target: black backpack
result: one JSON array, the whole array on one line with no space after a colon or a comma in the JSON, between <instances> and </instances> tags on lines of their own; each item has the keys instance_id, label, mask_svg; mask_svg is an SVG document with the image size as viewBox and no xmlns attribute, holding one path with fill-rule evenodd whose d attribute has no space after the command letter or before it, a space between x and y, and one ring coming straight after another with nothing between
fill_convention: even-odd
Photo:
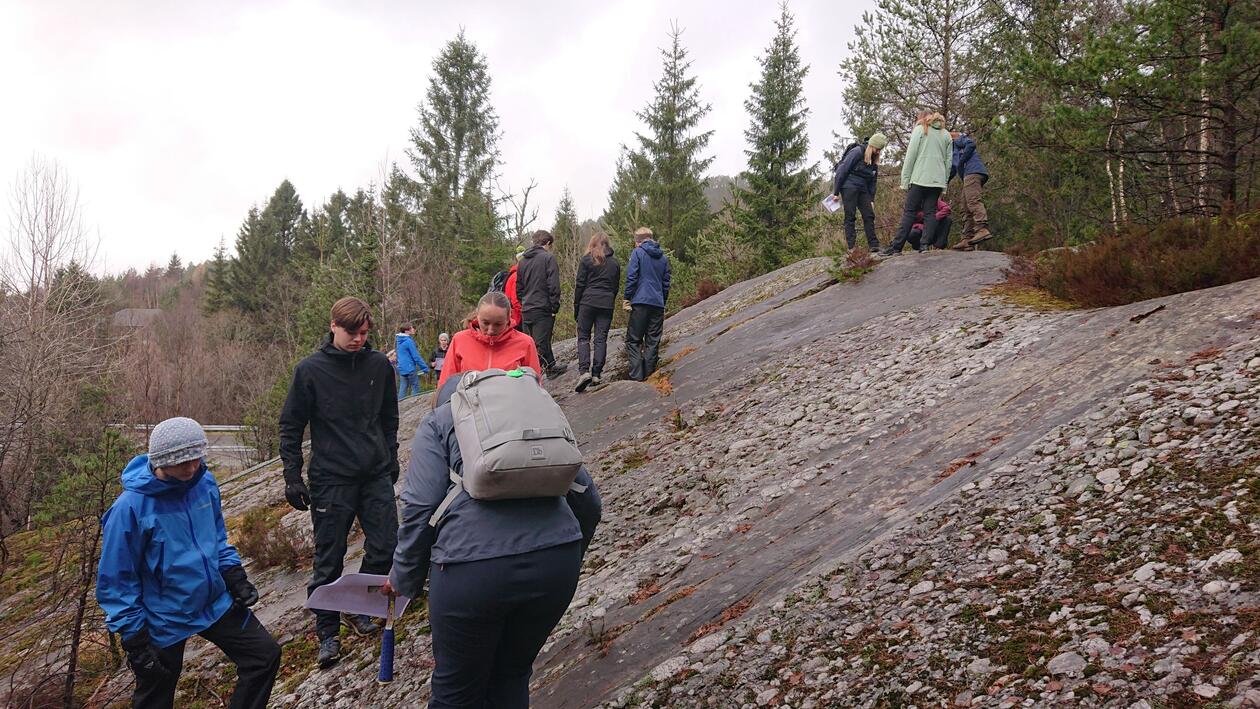
<instances>
[{"instance_id":1,"label":"black backpack","mask_svg":"<svg viewBox=\"0 0 1260 709\"><path fill-rule=\"evenodd\" d=\"M500 271L492 277L489 288L487 292L505 292L506 282L509 276L509 271Z\"/></svg>"},{"instance_id":2,"label":"black backpack","mask_svg":"<svg viewBox=\"0 0 1260 709\"><path fill-rule=\"evenodd\" d=\"M846 156L855 148L860 148L862 143L856 142L848 144L841 153L839 158L833 167L833 173L837 170L843 162Z\"/></svg>"}]
</instances>

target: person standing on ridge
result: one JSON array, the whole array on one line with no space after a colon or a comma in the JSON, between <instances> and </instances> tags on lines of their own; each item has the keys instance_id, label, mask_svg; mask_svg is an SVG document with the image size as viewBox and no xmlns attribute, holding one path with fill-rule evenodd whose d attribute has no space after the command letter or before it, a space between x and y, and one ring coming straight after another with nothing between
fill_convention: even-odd
<instances>
[{"instance_id":1,"label":"person standing on ridge","mask_svg":"<svg viewBox=\"0 0 1260 709\"><path fill-rule=\"evenodd\" d=\"M399 378L399 384L397 398L401 400L412 394L420 394L419 374L428 374L429 368L424 359L420 354L414 340L415 328L411 323L403 323L399 328L396 338L397 365Z\"/></svg>"},{"instance_id":2,"label":"person standing on ridge","mask_svg":"<svg viewBox=\"0 0 1260 709\"><path fill-rule=\"evenodd\" d=\"M356 297L338 299L331 311L330 330L317 350L297 364L280 419L280 453L284 464L285 498L296 510L311 510L314 538L313 572L308 593L341 577L349 532L356 517L365 535L361 573L388 573L396 543L398 522L393 485L400 474L397 452L398 408L393 369L384 355L372 349L367 337L373 325L369 305ZM339 629L342 617L336 611L315 611L319 667L327 669L340 659ZM347 615L344 620L353 632L363 635L374 633L379 627L366 615ZM310 490L302 479L302 439L308 423L311 429Z\"/></svg>"},{"instance_id":3,"label":"person standing on ridge","mask_svg":"<svg viewBox=\"0 0 1260 709\"><path fill-rule=\"evenodd\" d=\"M948 180L952 158L952 145L949 135L944 129L944 119L941 114L929 111L922 111L913 129L903 164L900 179L902 188L907 191L901 221L893 241L880 255L887 257L899 255L906 241L919 211L924 213L923 243L935 243L937 201Z\"/></svg>"},{"instance_id":4,"label":"person standing on ridge","mask_svg":"<svg viewBox=\"0 0 1260 709\"><path fill-rule=\"evenodd\" d=\"M620 265L605 233L599 231L590 238L586 252L582 257L577 271L574 296L574 315L577 326L577 350L580 375L575 390L581 392L591 385L599 386L606 358L607 338L613 317L615 301L620 283ZM593 359L591 336L592 328L594 332Z\"/></svg>"},{"instance_id":5,"label":"person standing on ridge","mask_svg":"<svg viewBox=\"0 0 1260 709\"><path fill-rule=\"evenodd\" d=\"M559 310L561 293L557 260L552 253L554 239L550 231L540 230L534 233L532 239L533 245L524 252L517 272L516 291L520 304L524 331L533 338L545 373L550 379L562 375L568 366L556 363L551 344L556 314Z\"/></svg>"},{"instance_id":6,"label":"person standing on ridge","mask_svg":"<svg viewBox=\"0 0 1260 709\"><path fill-rule=\"evenodd\" d=\"M635 245L628 264L623 295L625 302L630 303L631 313L625 336L625 344L629 365L629 378L642 382L656 370L663 329L665 304L668 298L671 274L669 258L654 239L653 231L643 226L634 232Z\"/></svg>"},{"instance_id":7,"label":"person standing on ridge","mask_svg":"<svg viewBox=\"0 0 1260 709\"><path fill-rule=\"evenodd\" d=\"M835 170L832 196L842 198L844 209L844 229L848 249L853 250L856 245L856 214L861 211L866 240L870 251L877 252L881 247L875 231L875 219L873 205L877 190L879 153L887 144L887 136L877 131L865 142L852 145L842 157Z\"/></svg>"},{"instance_id":8,"label":"person standing on ridge","mask_svg":"<svg viewBox=\"0 0 1260 709\"><path fill-rule=\"evenodd\" d=\"M128 665L136 677L133 706L138 708L173 707L187 639L197 633L220 648L236 666L237 683L228 706L233 709L266 707L280 664L281 648L251 610L259 594L249 581L237 550L228 542L217 483L205 465L207 441L203 428L194 419L179 417L159 422L150 435L148 454L134 457L122 472L123 491L103 517L96 595L110 631L119 634Z\"/></svg>"},{"instance_id":9,"label":"person standing on ridge","mask_svg":"<svg viewBox=\"0 0 1260 709\"><path fill-rule=\"evenodd\" d=\"M989 178L986 166L977 151L975 142L970 136L953 130L952 135L953 158L950 174L950 179L957 175L962 184L962 202L961 207L963 226L961 241L952 248L962 250L994 237L988 227L987 211L982 200L983 188Z\"/></svg>"}]
</instances>

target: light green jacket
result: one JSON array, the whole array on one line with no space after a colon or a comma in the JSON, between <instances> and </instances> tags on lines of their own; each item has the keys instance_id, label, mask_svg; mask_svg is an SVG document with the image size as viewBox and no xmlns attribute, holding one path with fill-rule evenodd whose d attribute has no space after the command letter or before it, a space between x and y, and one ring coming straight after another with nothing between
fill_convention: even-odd
<instances>
[{"instance_id":1,"label":"light green jacket","mask_svg":"<svg viewBox=\"0 0 1260 709\"><path fill-rule=\"evenodd\" d=\"M912 136L904 160L901 173L901 187L907 190L911 184L927 187L945 188L949 177L952 158L952 141L950 136L937 121L932 124L932 128L925 134L917 124L913 129Z\"/></svg>"}]
</instances>

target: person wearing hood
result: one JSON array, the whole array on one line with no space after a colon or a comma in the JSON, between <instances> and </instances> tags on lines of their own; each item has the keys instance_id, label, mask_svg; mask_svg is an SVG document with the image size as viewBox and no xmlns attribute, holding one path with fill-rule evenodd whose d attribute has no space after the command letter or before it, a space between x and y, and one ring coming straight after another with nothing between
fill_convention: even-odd
<instances>
[{"instance_id":1,"label":"person wearing hood","mask_svg":"<svg viewBox=\"0 0 1260 709\"><path fill-rule=\"evenodd\" d=\"M962 238L954 248L964 249L994 237L988 226L987 211L982 200L983 188L989 177L986 167L976 149L976 142L968 135L955 131L950 133L953 139L953 159L950 175L951 180L956 174L962 183L962 213L963 221Z\"/></svg>"},{"instance_id":2,"label":"person wearing hood","mask_svg":"<svg viewBox=\"0 0 1260 709\"><path fill-rule=\"evenodd\" d=\"M853 250L856 245L856 214L861 211L865 236L869 248L872 252L879 251L880 243L876 235L873 205L877 190L878 166L880 152L887 144L887 136L877 131L865 142L853 145L845 154L837 165L834 176L832 197L842 197L844 208L844 228L848 249Z\"/></svg>"},{"instance_id":3,"label":"person wearing hood","mask_svg":"<svg viewBox=\"0 0 1260 709\"><path fill-rule=\"evenodd\" d=\"M463 375L451 376L437 391L434 410L427 414L416 429L401 496L403 517L389 580L380 591L419 599L428 580L428 615L431 627L433 660L430 707L477 707L528 708L533 661L573 599L583 558L602 515L600 494L585 467L580 468L574 481L585 488L562 496L478 501L464 492L447 501L453 475L463 475L464 467L450 401ZM442 508L440 521L432 518Z\"/></svg>"},{"instance_id":4,"label":"person wearing hood","mask_svg":"<svg viewBox=\"0 0 1260 709\"><path fill-rule=\"evenodd\" d=\"M479 371L493 368L511 370L520 367L530 367L536 372L541 372L539 356L533 338L511 327L510 322L511 304L505 294L497 291L492 291L483 295L466 329L455 334L447 351L438 384L439 390L452 376L469 371Z\"/></svg>"},{"instance_id":5,"label":"person wearing hood","mask_svg":"<svg viewBox=\"0 0 1260 709\"><path fill-rule=\"evenodd\" d=\"M420 393L419 374L428 374L429 368L424 359L420 354L414 339L415 329L411 323L403 323L396 334L395 350L397 354L397 367L399 378L399 384L397 398L401 400L410 395Z\"/></svg>"},{"instance_id":6,"label":"person wearing hood","mask_svg":"<svg viewBox=\"0 0 1260 709\"><path fill-rule=\"evenodd\" d=\"M613 317L615 302L620 283L620 266L609 243L609 237L603 232L597 232L591 238L577 270L574 296L574 315L577 326L577 350L580 375L575 390L581 392L591 385L599 386L606 358L607 338ZM592 360L591 330L594 330L594 356Z\"/></svg>"},{"instance_id":7,"label":"person wearing hood","mask_svg":"<svg viewBox=\"0 0 1260 709\"><path fill-rule=\"evenodd\" d=\"M669 259L654 238L653 232L646 227L641 227L634 232L636 246L632 251L628 266L623 295L625 302L630 304L631 314L626 330L625 344L629 365L629 378L642 382L656 370L659 353L659 346L663 331L665 304L669 295L671 273Z\"/></svg>"},{"instance_id":8,"label":"person wearing hood","mask_svg":"<svg viewBox=\"0 0 1260 709\"><path fill-rule=\"evenodd\" d=\"M237 550L228 542L217 482L206 466L207 438L198 421L180 416L160 422L151 432L147 454L134 457L122 472L123 491L103 517L96 594L110 631L119 634L128 665L137 678L132 700L135 707L172 707L181 670L186 639L197 634L219 647L236 666L237 679L229 708L266 707L280 664L281 648L251 610L259 594L249 581Z\"/></svg>"},{"instance_id":9,"label":"person wearing hood","mask_svg":"<svg viewBox=\"0 0 1260 709\"><path fill-rule=\"evenodd\" d=\"M936 204L947 183L952 159L952 142L949 135L944 129L944 118L941 114L929 111L922 111L913 129L901 171L901 185L906 194L901 221L893 241L888 248L881 252L882 257L899 255L908 238L918 212L924 213L923 243L935 243L936 221Z\"/></svg>"},{"instance_id":10,"label":"person wearing hood","mask_svg":"<svg viewBox=\"0 0 1260 709\"><path fill-rule=\"evenodd\" d=\"M533 234L531 247L524 252L517 272L516 291L520 304L522 321L525 332L533 338L546 375L553 378L563 374L567 367L556 362L551 344L556 314L559 310L561 293L557 260L552 253L554 239L550 232L539 230Z\"/></svg>"},{"instance_id":11,"label":"person wearing hood","mask_svg":"<svg viewBox=\"0 0 1260 709\"><path fill-rule=\"evenodd\" d=\"M311 512L314 543L313 571L307 594L338 579L342 574L348 536L357 517L365 537L360 572L382 574L388 571L396 540L398 518L393 486L399 475L397 447L398 405L393 368L384 354L373 350L367 339L373 324L369 305L356 297L339 299L331 309L330 329L317 351L298 362L279 421L280 453L284 466L285 498L296 510ZM317 662L325 670L340 660L340 612L314 611L319 650ZM347 614L343 620L355 634L373 634L380 627L368 616ZM309 490L303 479L303 435L309 423L310 433Z\"/></svg>"}]
</instances>

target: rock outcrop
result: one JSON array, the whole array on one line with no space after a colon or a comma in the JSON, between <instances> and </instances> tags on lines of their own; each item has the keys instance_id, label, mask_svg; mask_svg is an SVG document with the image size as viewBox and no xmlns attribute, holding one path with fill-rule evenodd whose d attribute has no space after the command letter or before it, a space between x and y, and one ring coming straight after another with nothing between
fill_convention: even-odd
<instances>
[{"instance_id":1,"label":"rock outcrop","mask_svg":"<svg viewBox=\"0 0 1260 709\"><path fill-rule=\"evenodd\" d=\"M729 289L670 318L661 371L647 383L616 381L582 395L571 393L575 373L550 384L571 419L605 499L605 512L573 604L536 665L534 704L540 707L986 705L1256 705L1260 700L1260 285L1253 281L1108 310L1040 312L1019 308L984 290L1001 279L1005 258L992 253L935 253L890 259L857 284L831 284L822 259L809 260ZM272 699L275 706L413 706L424 703L432 653L421 608L400 621L395 683L375 684L375 644L351 639L347 658L331 672L310 671L310 622L303 610L305 572L256 574L264 595L258 614L286 643L285 672ZM271 467L223 485L229 514L280 501L279 471ZM217 677L218 654L190 652L190 665ZM418 402L404 417L403 452L424 406ZM306 515L290 512L280 523L309 531ZM625 368L617 338L608 372ZM571 343L556 349L571 360Z\"/></svg>"}]
</instances>

